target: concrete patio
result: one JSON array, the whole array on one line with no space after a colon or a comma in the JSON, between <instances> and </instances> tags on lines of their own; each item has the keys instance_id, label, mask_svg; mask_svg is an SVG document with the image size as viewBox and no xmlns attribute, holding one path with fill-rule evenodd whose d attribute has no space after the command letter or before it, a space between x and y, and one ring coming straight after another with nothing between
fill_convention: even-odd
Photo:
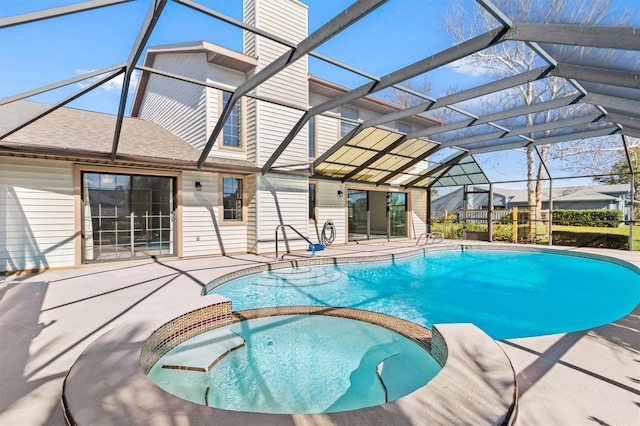
<instances>
[{"instance_id":1,"label":"concrete patio","mask_svg":"<svg viewBox=\"0 0 640 426\"><path fill-rule=\"evenodd\" d=\"M93 340L117 325L133 321L158 310L177 315L184 312L182 303L193 299L207 282L226 273L250 266L274 261L273 256L238 255L184 260L164 260L96 265L70 270L55 270L37 274L0 277L0 425L65 425L60 400L64 377L76 359ZM499 342L515 367L519 392L519 410L516 424L561 425L640 425L640 306L630 314L613 323L585 331L532 338L516 339ZM317 255L337 257L408 252L415 249L415 240L393 240L331 247ZM638 253L620 251L556 248L560 250L576 250L606 255L640 265ZM181 418L176 418L173 424L181 424Z\"/></svg>"}]
</instances>

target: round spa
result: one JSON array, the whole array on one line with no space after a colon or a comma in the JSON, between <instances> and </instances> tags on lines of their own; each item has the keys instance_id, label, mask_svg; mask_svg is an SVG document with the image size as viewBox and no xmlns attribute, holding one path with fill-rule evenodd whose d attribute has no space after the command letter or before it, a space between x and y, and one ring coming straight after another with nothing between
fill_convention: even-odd
<instances>
[{"instance_id":1,"label":"round spa","mask_svg":"<svg viewBox=\"0 0 640 426\"><path fill-rule=\"evenodd\" d=\"M159 359L147 374L149 378L169 393L195 403L228 410L283 414L328 413L350 410L377 405L400 398L423 386L442 369L426 349L414 341L384 327L353 319L320 315L278 315L242 321L198 335L177 346Z\"/></svg>"}]
</instances>

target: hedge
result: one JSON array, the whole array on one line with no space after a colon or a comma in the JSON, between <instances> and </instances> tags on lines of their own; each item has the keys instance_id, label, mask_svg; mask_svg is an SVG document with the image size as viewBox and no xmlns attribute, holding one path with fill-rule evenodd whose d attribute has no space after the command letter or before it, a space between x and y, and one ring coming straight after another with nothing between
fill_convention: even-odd
<instances>
[{"instance_id":1,"label":"hedge","mask_svg":"<svg viewBox=\"0 0 640 426\"><path fill-rule=\"evenodd\" d=\"M618 227L623 220L623 212L619 210L591 209L593 210L553 210L553 224L561 225L584 226Z\"/></svg>"},{"instance_id":2,"label":"hedge","mask_svg":"<svg viewBox=\"0 0 640 426\"><path fill-rule=\"evenodd\" d=\"M589 247L606 248L628 250L628 236L585 232L553 231L553 243L556 245L566 246Z\"/></svg>"}]
</instances>

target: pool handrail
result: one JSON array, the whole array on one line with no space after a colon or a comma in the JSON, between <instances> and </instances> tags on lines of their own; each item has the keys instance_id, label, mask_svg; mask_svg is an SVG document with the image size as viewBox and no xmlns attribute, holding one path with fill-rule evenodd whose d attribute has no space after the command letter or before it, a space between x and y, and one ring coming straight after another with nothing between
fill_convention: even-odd
<instances>
[{"instance_id":1,"label":"pool handrail","mask_svg":"<svg viewBox=\"0 0 640 426\"><path fill-rule=\"evenodd\" d=\"M310 257L314 257L316 249L315 244L311 242L311 241L292 226L288 224L281 224L276 227L275 232L275 253L276 259L283 259L284 257L289 251L287 253L283 254L282 258L278 258L278 230L282 228L288 227L292 230L308 243L310 248L312 252ZM285 240L286 242L286 237L283 231L283 236L285 236Z\"/></svg>"},{"instance_id":2,"label":"pool handrail","mask_svg":"<svg viewBox=\"0 0 640 426\"><path fill-rule=\"evenodd\" d=\"M423 236L425 237L425 241L424 245L429 244L429 241L431 241L431 244L444 242L444 234L441 232L427 232L420 234L416 243L416 246L418 246ZM439 241L436 241L436 238L439 238Z\"/></svg>"}]
</instances>

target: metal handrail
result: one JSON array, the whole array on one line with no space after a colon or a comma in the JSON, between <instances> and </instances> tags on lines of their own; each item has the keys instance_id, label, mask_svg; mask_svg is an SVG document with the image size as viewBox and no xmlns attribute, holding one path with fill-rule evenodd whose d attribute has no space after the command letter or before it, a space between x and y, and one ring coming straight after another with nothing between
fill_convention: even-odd
<instances>
[{"instance_id":1,"label":"metal handrail","mask_svg":"<svg viewBox=\"0 0 640 426\"><path fill-rule=\"evenodd\" d=\"M275 239L276 259L278 259L278 230L282 228L287 227L294 231L297 234L308 243L311 248L312 252L310 257L314 257L315 253L315 245L306 237L290 225L286 224L282 224L277 226L275 230ZM282 260L289 251L282 255ZM283 235L284 237L284 232ZM286 240L286 235L285 238Z\"/></svg>"},{"instance_id":2,"label":"metal handrail","mask_svg":"<svg viewBox=\"0 0 640 426\"><path fill-rule=\"evenodd\" d=\"M423 236L425 236L425 245L429 243L430 239L433 243L431 244L436 243L436 237L440 238L439 242L443 242L444 240L444 234L440 232L436 232L428 233L427 232L420 234L420 235L416 243L416 246L418 246Z\"/></svg>"}]
</instances>

